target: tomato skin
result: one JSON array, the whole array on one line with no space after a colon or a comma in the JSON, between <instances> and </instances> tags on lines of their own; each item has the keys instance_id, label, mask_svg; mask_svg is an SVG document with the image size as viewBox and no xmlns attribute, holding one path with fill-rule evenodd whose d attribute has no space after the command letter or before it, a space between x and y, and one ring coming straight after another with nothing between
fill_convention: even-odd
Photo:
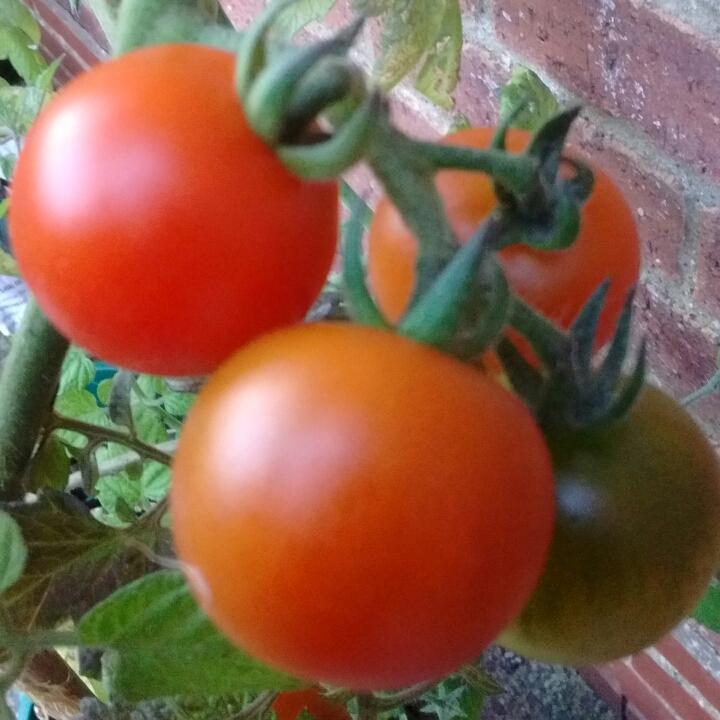
<instances>
[{"instance_id":1,"label":"tomato skin","mask_svg":"<svg viewBox=\"0 0 720 720\"><path fill-rule=\"evenodd\" d=\"M143 48L93 68L63 88L42 113L29 132L14 175L9 219L11 240L21 271L49 319L70 339L105 360L134 370L165 375L196 375L212 371L237 348L259 334L301 320L320 291L334 258L338 229L338 189L336 183L308 183L293 176L250 129L233 88L234 55L194 43Z\"/></svg>"},{"instance_id":2,"label":"tomato skin","mask_svg":"<svg viewBox=\"0 0 720 720\"><path fill-rule=\"evenodd\" d=\"M526 656L543 661L575 665L603 663L630 655L656 642L695 609L720 561L720 467L714 450L683 408L652 386L645 387L632 411L618 425L591 439L550 439L558 489L558 511L555 533L548 563L538 586L518 619L500 636L500 643Z\"/></svg>"},{"instance_id":3,"label":"tomato skin","mask_svg":"<svg viewBox=\"0 0 720 720\"><path fill-rule=\"evenodd\" d=\"M565 329L569 327L588 298L607 277L612 278L605 305L600 319L596 341L597 349L611 339L616 321L624 303L628 289L639 280L640 248L636 225L632 213L620 192L605 173L594 168L595 180L593 192L583 209L581 230L575 243L566 250L544 251L521 244L511 246L499 252L498 257L513 291L533 307ZM388 197L383 197L377 207L368 236L368 261L369 283L379 307L391 321L398 322L409 302L414 282L417 243ZM454 232L461 243L467 242L482 221L497 204L489 176L479 173L448 170L437 173L436 183ZM495 129L484 127L459 131L444 138L443 143L476 148L487 148ZM510 130L507 137L507 150L520 153L531 138L526 131Z\"/></svg>"},{"instance_id":4,"label":"tomato skin","mask_svg":"<svg viewBox=\"0 0 720 720\"><path fill-rule=\"evenodd\" d=\"M330 701L313 688L303 690L283 692L278 695L272 706L276 713L279 720L296 720L304 708L317 720L351 720L351 716L343 704Z\"/></svg>"},{"instance_id":5,"label":"tomato skin","mask_svg":"<svg viewBox=\"0 0 720 720\"><path fill-rule=\"evenodd\" d=\"M516 397L477 371L433 349L389 333L353 325L327 323L285 329L252 343L224 365L201 392L188 418L174 462L171 500L175 545L200 605L232 641L259 659L309 681L322 681L358 690L389 689L443 677L477 656L519 612L541 573L553 528L554 491L548 450L532 416Z\"/></svg>"}]
</instances>

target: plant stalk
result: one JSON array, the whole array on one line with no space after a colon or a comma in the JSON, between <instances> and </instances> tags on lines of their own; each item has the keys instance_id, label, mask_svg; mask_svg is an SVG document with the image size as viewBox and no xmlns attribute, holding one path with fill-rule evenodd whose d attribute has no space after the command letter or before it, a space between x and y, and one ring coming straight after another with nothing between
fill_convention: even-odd
<instances>
[{"instance_id":1,"label":"plant stalk","mask_svg":"<svg viewBox=\"0 0 720 720\"><path fill-rule=\"evenodd\" d=\"M35 301L31 298L0 376L0 486L4 500L15 500L23 498L23 478L39 436L52 411L52 405L59 381L62 365L69 345L68 341L49 322Z\"/></svg>"}]
</instances>

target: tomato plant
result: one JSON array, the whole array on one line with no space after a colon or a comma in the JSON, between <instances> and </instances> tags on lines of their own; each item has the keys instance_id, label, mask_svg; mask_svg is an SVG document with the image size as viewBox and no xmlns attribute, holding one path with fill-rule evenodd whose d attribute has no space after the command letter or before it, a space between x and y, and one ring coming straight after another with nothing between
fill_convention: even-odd
<instances>
[{"instance_id":1,"label":"tomato plant","mask_svg":"<svg viewBox=\"0 0 720 720\"><path fill-rule=\"evenodd\" d=\"M558 510L555 533L547 566L538 586L519 618L502 635L499 642L522 654L543 661L578 665L600 663L632 654L655 642L695 609L720 561L720 469L715 451L684 409L658 390L647 385L629 414L612 428L588 437L550 437L557 488Z\"/></svg>"},{"instance_id":2,"label":"tomato plant","mask_svg":"<svg viewBox=\"0 0 720 720\"><path fill-rule=\"evenodd\" d=\"M543 438L526 407L508 391L464 364L435 350L379 330L343 324L316 324L280 331L257 341L238 353L213 376L190 412L174 462L171 502L176 550L190 570L186 574L202 607L225 634L256 657L304 679L325 681L359 690L388 688L439 678L476 657L518 613L540 574L552 531L555 498L549 459Z\"/></svg>"},{"instance_id":3,"label":"tomato plant","mask_svg":"<svg viewBox=\"0 0 720 720\"><path fill-rule=\"evenodd\" d=\"M273 703L272 708L276 713L279 720L297 720L302 710L307 710L315 720L350 720L350 716L346 708L343 704L330 701L313 688L304 690L280 693Z\"/></svg>"},{"instance_id":4,"label":"tomato plant","mask_svg":"<svg viewBox=\"0 0 720 720\"><path fill-rule=\"evenodd\" d=\"M249 129L233 85L234 56L228 52L191 43L143 48L95 67L72 82L49 104L29 133L13 181L9 220L12 245L22 273L49 319L72 341L110 362L140 371L168 375L190 375L210 372L243 343L264 332L302 319L319 292L334 259L338 222L338 190L335 182L311 183L294 177Z\"/></svg>"},{"instance_id":5,"label":"tomato plant","mask_svg":"<svg viewBox=\"0 0 720 720\"><path fill-rule=\"evenodd\" d=\"M564 328L568 328L588 298L606 278L612 279L596 336L598 348L610 340L628 289L638 281L640 258L639 241L633 215L622 195L605 173L595 168L594 189L582 212L582 228L576 241L569 249L545 251L522 244L509 246L497 254L513 291L534 308ZM378 305L390 320L398 322L409 302L414 282L417 245L396 209L386 197L378 205L369 231L368 248L368 271L370 285ZM482 221L497 204L491 179L484 174L455 170L443 170L436 175L436 186L443 200L453 230L460 243L466 243ZM484 127L463 130L446 137L442 142L474 148L487 148L495 130ZM531 135L521 130L509 130L506 148L513 153L523 151Z\"/></svg>"}]
</instances>

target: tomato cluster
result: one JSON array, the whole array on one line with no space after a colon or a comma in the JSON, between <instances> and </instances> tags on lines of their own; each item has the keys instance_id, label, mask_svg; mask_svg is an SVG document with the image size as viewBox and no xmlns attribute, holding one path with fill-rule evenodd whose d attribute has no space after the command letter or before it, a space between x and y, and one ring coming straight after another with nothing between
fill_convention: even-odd
<instances>
[{"instance_id":1,"label":"tomato cluster","mask_svg":"<svg viewBox=\"0 0 720 720\"><path fill-rule=\"evenodd\" d=\"M28 136L12 187L10 232L18 262L41 307L64 334L105 359L138 370L173 376L214 372L189 415L174 462L171 496L174 540L192 590L204 610L226 635L252 655L311 682L326 681L361 691L388 689L439 678L474 660L494 639L538 659L571 663L599 662L631 653L658 639L694 607L720 558L720 470L715 454L684 410L649 386L622 420L602 429L547 433L521 398L473 366L394 332L347 323L300 324L334 261L339 199L336 182L305 182L289 172L250 128L233 87L233 56L197 44L144 48L98 67L72 83L48 106ZM514 294L562 328L569 328L593 292L606 278L611 281L595 336L596 350L608 342L640 267L639 243L631 211L608 176L596 170L594 191L583 208L581 233L571 248L547 251L517 243L496 253ZM369 284L381 311L394 323L404 315L415 281L416 242L388 198L379 203L369 234ZM456 238L464 244L497 203L490 178L477 173L446 169L435 180ZM294 720L304 707L317 716L341 720L345 713L312 691L281 695L274 704L279 720ZM451 135L446 144L487 148L493 130L479 127ZM510 131L508 150L522 152L530 136Z\"/></svg>"}]
</instances>

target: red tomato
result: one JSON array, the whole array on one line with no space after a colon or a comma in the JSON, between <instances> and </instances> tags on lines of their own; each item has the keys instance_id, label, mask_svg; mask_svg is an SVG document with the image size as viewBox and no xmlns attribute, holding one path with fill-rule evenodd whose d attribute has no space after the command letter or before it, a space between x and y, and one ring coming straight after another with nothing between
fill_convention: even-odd
<instances>
[{"instance_id":1,"label":"red tomato","mask_svg":"<svg viewBox=\"0 0 720 720\"><path fill-rule=\"evenodd\" d=\"M346 324L302 325L267 336L241 350L210 379L190 412L174 462L171 498L175 544L196 597L211 619L233 641L259 659L309 681L324 681L357 690L389 689L440 678L478 657L520 610L539 578L551 539L555 507L552 467L545 442L529 411L514 395L472 368L433 349L384 331Z\"/></svg>"},{"instance_id":2,"label":"red tomato","mask_svg":"<svg viewBox=\"0 0 720 720\"><path fill-rule=\"evenodd\" d=\"M336 183L309 183L294 177L248 126L233 86L234 58L231 53L195 44L146 47L93 68L66 86L42 113L28 134L13 181L9 222L12 245L23 275L49 319L71 340L107 361L143 372L168 375L195 375L212 371L237 348L261 333L301 320L320 291L334 258L338 224L338 191Z\"/></svg>"},{"instance_id":3,"label":"red tomato","mask_svg":"<svg viewBox=\"0 0 720 720\"><path fill-rule=\"evenodd\" d=\"M499 253L498 257L513 291L533 307L565 329L569 327L588 298L606 278L612 279L597 333L596 348L600 347L610 340L627 291L639 278L640 253L637 229L632 213L620 192L605 173L594 168L595 182L592 194L582 211L582 228L576 241L569 249L550 251L538 250L522 244L510 246ZM398 321L408 305L414 283L417 243L389 198L382 198L377 208L369 232L369 284L381 309L394 323ZM490 179L486 174L451 170L438 173L436 184L444 203L454 232L461 243L467 242L482 221L497 204ZM449 144L479 148L487 148L494 132L493 128L473 128L455 133L442 140ZM508 151L521 152L531 137L527 132L512 129L507 136Z\"/></svg>"},{"instance_id":4,"label":"red tomato","mask_svg":"<svg viewBox=\"0 0 720 720\"><path fill-rule=\"evenodd\" d=\"M304 690L279 693L272 706L278 716L278 720L296 720L304 708L317 720L352 720L344 704L329 701L316 690L311 688Z\"/></svg>"}]
</instances>

